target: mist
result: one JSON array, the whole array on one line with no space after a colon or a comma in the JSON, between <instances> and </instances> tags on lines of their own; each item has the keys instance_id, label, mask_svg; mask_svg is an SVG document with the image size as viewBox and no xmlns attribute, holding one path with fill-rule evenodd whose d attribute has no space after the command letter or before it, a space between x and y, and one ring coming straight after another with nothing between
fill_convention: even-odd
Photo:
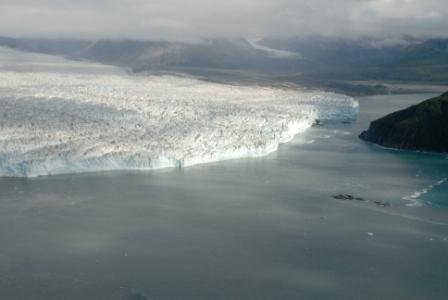
<instances>
[{"instance_id":1,"label":"mist","mask_svg":"<svg viewBox=\"0 0 448 300\"><path fill-rule=\"evenodd\" d=\"M126 1L112 0L2 0L0 4L0 35L16 37L77 38L124 38L182 40L194 40L210 37L238 37L252 38L270 36L295 36L318 35L337 37L359 37L363 36L382 37L393 37L407 35L421 37L440 37L448 35L448 21L444 16L448 15L448 3L444 0L275 0L229 0L225 1L209 0L150 0L130 0Z\"/></svg>"}]
</instances>

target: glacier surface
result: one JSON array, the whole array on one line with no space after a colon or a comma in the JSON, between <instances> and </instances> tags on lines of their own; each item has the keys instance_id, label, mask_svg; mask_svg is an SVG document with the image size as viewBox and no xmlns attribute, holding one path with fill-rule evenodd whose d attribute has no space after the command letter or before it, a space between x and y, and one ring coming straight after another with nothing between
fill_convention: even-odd
<instances>
[{"instance_id":1,"label":"glacier surface","mask_svg":"<svg viewBox=\"0 0 448 300\"><path fill-rule=\"evenodd\" d=\"M350 97L331 93L260 87L240 86L212 83L181 76L131 76L116 68L82 62L74 62L49 56L24 54L2 49L0 53L0 176L29 177L56 174L111 170L145 170L169 167L181 167L227 159L260 156L276 151L280 143L291 141L294 136L310 127L315 120L352 121L357 117L358 103Z\"/></svg>"}]
</instances>

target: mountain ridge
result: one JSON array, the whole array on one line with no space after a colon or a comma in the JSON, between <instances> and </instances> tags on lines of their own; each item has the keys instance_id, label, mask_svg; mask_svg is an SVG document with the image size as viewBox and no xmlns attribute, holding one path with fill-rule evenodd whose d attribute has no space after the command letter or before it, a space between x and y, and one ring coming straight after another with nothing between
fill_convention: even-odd
<instances>
[{"instance_id":1,"label":"mountain ridge","mask_svg":"<svg viewBox=\"0 0 448 300\"><path fill-rule=\"evenodd\" d=\"M291 75L307 79L344 80L383 80L426 81L448 83L448 39L438 39L418 40L410 38L401 40L385 41L332 39L319 37L298 39L280 39L268 38L260 40L258 47L244 38L223 38L207 39L197 43L124 39L120 40L100 40L96 41L80 40L19 39L0 37L0 45L19 50L64 56L73 59L87 60L124 67L134 72L139 72L163 69L185 69L250 70ZM276 50L290 53L289 57L275 56L271 53Z\"/></svg>"}]
</instances>

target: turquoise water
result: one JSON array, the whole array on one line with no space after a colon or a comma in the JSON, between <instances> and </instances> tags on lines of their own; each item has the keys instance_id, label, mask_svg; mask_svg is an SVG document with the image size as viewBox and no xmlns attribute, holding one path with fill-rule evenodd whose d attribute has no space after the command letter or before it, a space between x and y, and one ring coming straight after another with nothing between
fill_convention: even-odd
<instances>
[{"instance_id":1,"label":"turquoise water","mask_svg":"<svg viewBox=\"0 0 448 300\"><path fill-rule=\"evenodd\" d=\"M69 175L28 179L0 178L0 299L124 299L128 300L157 299L448 299L448 189L448 161L446 156L386 150L360 141L357 136L374 119L389 112L421 101L433 95L409 95L405 96L378 96L359 99L361 110L359 120L356 124L330 124L310 130L268 157L221 162L178 170L164 170L153 172L121 172ZM340 193L363 197L364 201L343 201L331 197ZM377 205L374 201L391 204L387 206Z\"/></svg>"}]
</instances>

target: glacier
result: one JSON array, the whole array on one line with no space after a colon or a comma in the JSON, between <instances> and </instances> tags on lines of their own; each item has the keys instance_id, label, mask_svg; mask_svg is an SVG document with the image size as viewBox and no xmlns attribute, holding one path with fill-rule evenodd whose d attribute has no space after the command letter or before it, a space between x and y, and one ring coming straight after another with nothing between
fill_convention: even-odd
<instances>
[{"instance_id":1,"label":"glacier","mask_svg":"<svg viewBox=\"0 0 448 300\"><path fill-rule=\"evenodd\" d=\"M1 49L0 54L0 176L19 177L32 177L57 174L117 170L149 170L170 167L182 167L228 159L263 156L277 150L280 144L291 141L295 136L313 125L316 120L331 121L354 121L358 112L358 103L351 97L332 93L295 89L253 86L243 86L208 82L182 75L130 75L118 68L85 62L76 62L46 55L34 55Z\"/></svg>"}]
</instances>

